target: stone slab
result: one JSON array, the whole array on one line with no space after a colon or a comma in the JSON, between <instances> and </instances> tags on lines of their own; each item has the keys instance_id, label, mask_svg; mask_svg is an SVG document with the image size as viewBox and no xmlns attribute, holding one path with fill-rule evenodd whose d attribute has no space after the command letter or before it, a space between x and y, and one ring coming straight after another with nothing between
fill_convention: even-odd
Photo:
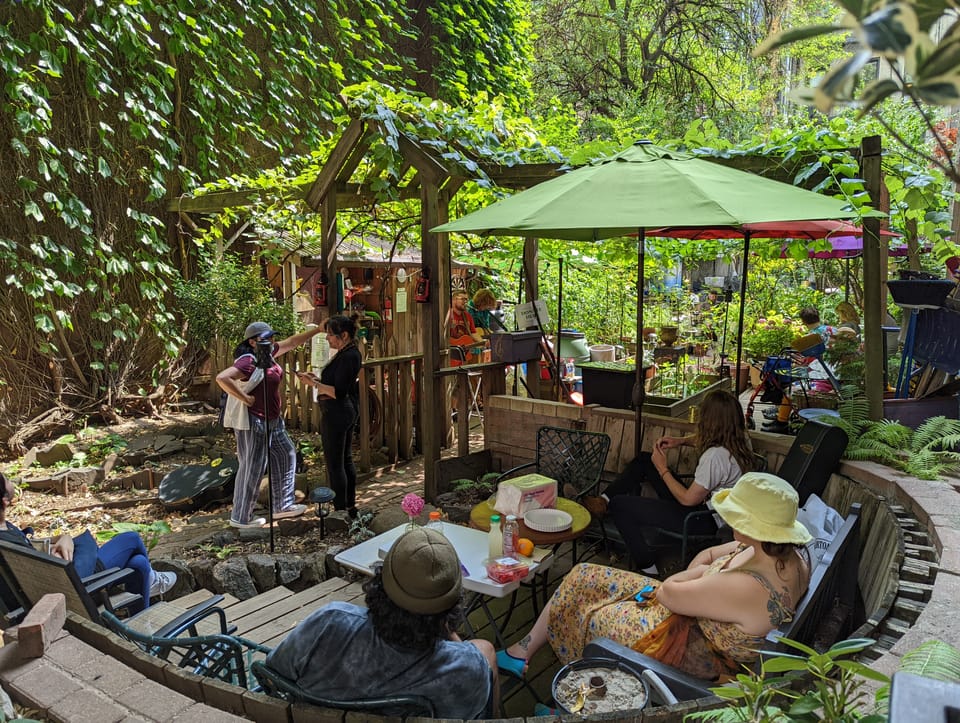
<instances>
[{"instance_id":1,"label":"stone slab","mask_svg":"<svg viewBox=\"0 0 960 723\"><path fill-rule=\"evenodd\" d=\"M195 702L163 685L150 680L143 680L133 686L117 698L118 702L129 708L135 713L157 721L170 721Z\"/></svg>"},{"instance_id":2,"label":"stone slab","mask_svg":"<svg viewBox=\"0 0 960 723\"><path fill-rule=\"evenodd\" d=\"M50 708L47 713L49 719L58 723L118 723L128 716L128 711L107 697L95 691L86 689L81 689L62 699Z\"/></svg>"}]
</instances>

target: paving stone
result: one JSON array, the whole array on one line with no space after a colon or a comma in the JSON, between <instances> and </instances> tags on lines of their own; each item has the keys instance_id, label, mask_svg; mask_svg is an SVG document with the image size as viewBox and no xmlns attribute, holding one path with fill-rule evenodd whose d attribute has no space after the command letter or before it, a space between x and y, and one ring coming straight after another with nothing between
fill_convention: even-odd
<instances>
[{"instance_id":1,"label":"paving stone","mask_svg":"<svg viewBox=\"0 0 960 723\"><path fill-rule=\"evenodd\" d=\"M70 636L56 641L51 645L46 658L63 669L72 672L77 671L90 662L98 660L101 656L100 652L90 645L74 637Z\"/></svg>"},{"instance_id":2,"label":"paving stone","mask_svg":"<svg viewBox=\"0 0 960 723\"><path fill-rule=\"evenodd\" d=\"M7 683L45 664L42 658L29 659L25 660L21 658L16 643L6 644L0 648L0 681Z\"/></svg>"},{"instance_id":3,"label":"paving stone","mask_svg":"<svg viewBox=\"0 0 960 723\"><path fill-rule=\"evenodd\" d=\"M116 697L143 679L143 675L122 663L109 655L101 655L98 661L94 664L85 666L75 671L77 677L109 696Z\"/></svg>"},{"instance_id":4,"label":"paving stone","mask_svg":"<svg viewBox=\"0 0 960 723\"><path fill-rule=\"evenodd\" d=\"M197 703L176 716L173 720L176 723L232 723L240 721L246 721L247 719L215 708L204 704Z\"/></svg>"},{"instance_id":5,"label":"paving stone","mask_svg":"<svg viewBox=\"0 0 960 723\"><path fill-rule=\"evenodd\" d=\"M12 680L9 684L9 688L19 700L29 701L29 707L46 710L64 698L75 694L82 689L81 684L48 662L44 662Z\"/></svg>"},{"instance_id":6,"label":"paving stone","mask_svg":"<svg viewBox=\"0 0 960 723\"><path fill-rule=\"evenodd\" d=\"M150 680L143 680L116 698L118 702L131 709L134 713L145 716L150 720L163 721L173 720L180 713L195 702L163 685Z\"/></svg>"},{"instance_id":7,"label":"paving stone","mask_svg":"<svg viewBox=\"0 0 960 723\"><path fill-rule=\"evenodd\" d=\"M242 698L247 717L257 721L288 721L290 716L290 705L284 701L258 692L244 691Z\"/></svg>"},{"instance_id":8,"label":"paving stone","mask_svg":"<svg viewBox=\"0 0 960 723\"><path fill-rule=\"evenodd\" d=\"M105 696L92 690L82 689L62 699L53 706L49 708L47 713L50 719L59 723L117 723L128 716L128 711Z\"/></svg>"},{"instance_id":9,"label":"paving stone","mask_svg":"<svg viewBox=\"0 0 960 723\"><path fill-rule=\"evenodd\" d=\"M238 715L243 715L244 707L242 694L244 689L217 679L205 678L202 681L202 700L210 706Z\"/></svg>"}]
</instances>

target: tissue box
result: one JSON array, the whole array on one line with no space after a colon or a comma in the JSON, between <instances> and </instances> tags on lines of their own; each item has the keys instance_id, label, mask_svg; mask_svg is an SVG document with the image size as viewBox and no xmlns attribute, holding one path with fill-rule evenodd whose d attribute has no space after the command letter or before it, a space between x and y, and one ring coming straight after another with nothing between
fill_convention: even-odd
<instances>
[{"instance_id":1,"label":"tissue box","mask_svg":"<svg viewBox=\"0 0 960 723\"><path fill-rule=\"evenodd\" d=\"M531 509L555 508L557 496L557 483L554 479L538 474L530 474L504 481L499 484L496 501L494 507L501 514L522 517Z\"/></svg>"}]
</instances>

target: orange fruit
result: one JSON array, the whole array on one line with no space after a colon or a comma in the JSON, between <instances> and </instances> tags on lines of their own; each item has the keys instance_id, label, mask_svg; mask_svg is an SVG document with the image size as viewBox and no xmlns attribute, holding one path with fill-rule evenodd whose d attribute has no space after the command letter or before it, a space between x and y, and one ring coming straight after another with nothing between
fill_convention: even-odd
<instances>
[{"instance_id":1,"label":"orange fruit","mask_svg":"<svg viewBox=\"0 0 960 723\"><path fill-rule=\"evenodd\" d=\"M518 549L517 550L522 556L528 557L532 555L534 550L534 543L530 539L524 538L519 538L517 545Z\"/></svg>"}]
</instances>

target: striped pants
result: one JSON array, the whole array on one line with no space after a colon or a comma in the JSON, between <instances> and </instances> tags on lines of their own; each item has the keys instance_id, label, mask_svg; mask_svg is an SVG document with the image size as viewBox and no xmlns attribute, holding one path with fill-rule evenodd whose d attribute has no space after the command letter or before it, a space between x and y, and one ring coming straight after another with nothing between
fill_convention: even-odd
<instances>
[{"instance_id":1,"label":"striped pants","mask_svg":"<svg viewBox=\"0 0 960 723\"><path fill-rule=\"evenodd\" d=\"M270 447L268 456L265 444L264 419L250 413L250 430L235 430L238 454L238 469L234 490L232 519L245 524L251 520L257 499L260 483L269 460L274 512L282 511L294 504L296 457L295 447L286 432L283 418L270 421Z\"/></svg>"}]
</instances>

